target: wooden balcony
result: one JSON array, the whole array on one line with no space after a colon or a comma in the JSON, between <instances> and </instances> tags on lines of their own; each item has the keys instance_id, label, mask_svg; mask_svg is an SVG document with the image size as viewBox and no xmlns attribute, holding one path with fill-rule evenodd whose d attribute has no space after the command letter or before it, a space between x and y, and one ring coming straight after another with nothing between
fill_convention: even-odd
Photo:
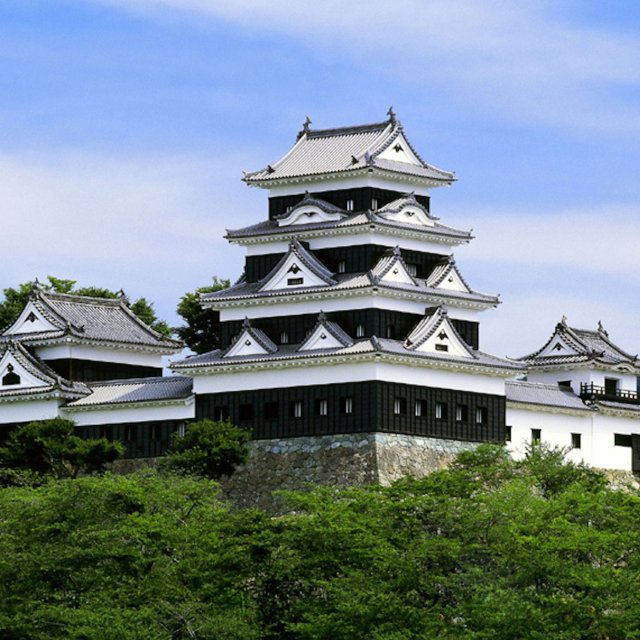
<instances>
[{"instance_id":1,"label":"wooden balcony","mask_svg":"<svg viewBox=\"0 0 640 640\"><path fill-rule=\"evenodd\" d=\"M592 383L581 383L580 388L580 397L584 400L588 399L595 400L605 400L633 404L640 404L640 399L637 391L628 390L616 388L612 388L596 385Z\"/></svg>"}]
</instances>

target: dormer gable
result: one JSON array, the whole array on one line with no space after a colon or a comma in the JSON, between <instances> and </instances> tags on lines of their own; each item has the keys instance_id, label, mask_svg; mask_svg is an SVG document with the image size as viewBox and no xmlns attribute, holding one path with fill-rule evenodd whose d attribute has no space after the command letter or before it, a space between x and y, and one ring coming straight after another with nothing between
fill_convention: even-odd
<instances>
[{"instance_id":1,"label":"dormer gable","mask_svg":"<svg viewBox=\"0 0 640 640\"><path fill-rule=\"evenodd\" d=\"M0 358L0 392L34 388L41 387L49 387L52 383L44 373L39 375L32 363L26 362L23 354L17 353L15 348L8 347Z\"/></svg>"},{"instance_id":2,"label":"dormer gable","mask_svg":"<svg viewBox=\"0 0 640 640\"><path fill-rule=\"evenodd\" d=\"M249 319L245 318L241 332L234 340L223 356L223 358L244 356L265 355L277 352L277 347L268 337L264 332L259 329L253 327Z\"/></svg>"},{"instance_id":3,"label":"dormer gable","mask_svg":"<svg viewBox=\"0 0 640 640\"><path fill-rule=\"evenodd\" d=\"M381 257L370 273L373 280L377 283L401 284L406 285L418 286L416 281L409 271L402 257L399 247L397 245L392 251Z\"/></svg>"},{"instance_id":4,"label":"dormer gable","mask_svg":"<svg viewBox=\"0 0 640 640\"><path fill-rule=\"evenodd\" d=\"M271 291L332 285L336 283L332 276L333 274L308 250L298 241L294 239L290 244L288 251L272 271L263 279L259 291Z\"/></svg>"},{"instance_id":5,"label":"dormer gable","mask_svg":"<svg viewBox=\"0 0 640 640\"><path fill-rule=\"evenodd\" d=\"M384 160L389 160L397 162L401 162L416 166L423 166L423 163L411 146L402 130L398 129L395 134L387 143L384 149L377 154L376 158Z\"/></svg>"},{"instance_id":6,"label":"dormer gable","mask_svg":"<svg viewBox=\"0 0 640 640\"><path fill-rule=\"evenodd\" d=\"M472 291L462 276L455 262L454 258L450 256L447 261L435 267L429 276L426 281L427 286L451 291L455 291L465 293L471 293Z\"/></svg>"},{"instance_id":7,"label":"dormer gable","mask_svg":"<svg viewBox=\"0 0 640 640\"><path fill-rule=\"evenodd\" d=\"M353 345L353 340L335 323L328 320L325 314L321 311L319 315L317 323L303 343L299 347L298 351L307 351L323 349L336 349Z\"/></svg>"},{"instance_id":8,"label":"dormer gable","mask_svg":"<svg viewBox=\"0 0 640 640\"><path fill-rule=\"evenodd\" d=\"M61 327L45 316L40 309L38 309L33 299L30 299L21 313L14 323L9 328L4 331L3 336L16 336L33 333L41 333L55 331L60 331Z\"/></svg>"},{"instance_id":9,"label":"dormer gable","mask_svg":"<svg viewBox=\"0 0 640 640\"><path fill-rule=\"evenodd\" d=\"M277 218L278 226L288 226L295 225L314 224L342 220L347 214L343 210L336 206L320 199L313 198L307 191L302 201L293 207L285 214Z\"/></svg>"},{"instance_id":10,"label":"dormer gable","mask_svg":"<svg viewBox=\"0 0 640 640\"><path fill-rule=\"evenodd\" d=\"M434 227L436 218L431 216L427 209L417 201L413 193L409 193L377 210L376 215L388 221L426 227Z\"/></svg>"},{"instance_id":11,"label":"dormer gable","mask_svg":"<svg viewBox=\"0 0 640 640\"><path fill-rule=\"evenodd\" d=\"M429 353L442 356L446 355L456 357L475 358L470 348L459 335L448 316L447 308L443 304L442 306L428 310L425 316L416 326L406 339L403 346L408 350L423 353Z\"/></svg>"}]
</instances>

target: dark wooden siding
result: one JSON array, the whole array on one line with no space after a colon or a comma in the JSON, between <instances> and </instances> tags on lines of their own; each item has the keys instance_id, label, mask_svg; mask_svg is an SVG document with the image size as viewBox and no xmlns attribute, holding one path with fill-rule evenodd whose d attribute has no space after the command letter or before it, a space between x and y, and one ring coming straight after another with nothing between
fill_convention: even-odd
<instances>
[{"instance_id":1,"label":"dark wooden siding","mask_svg":"<svg viewBox=\"0 0 640 640\"><path fill-rule=\"evenodd\" d=\"M126 364L75 359L59 359L55 360L46 360L46 364L61 376L69 380L89 382L94 381L148 377L162 376L162 369L153 367Z\"/></svg>"},{"instance_id":2,"label":"dark wooden siding","mask_svg":"<svg viewBox=\"0 0 640 640\"><path fill-rule=\"evenodd\" d=\"M316 191L310 192L312 196L326 201L346 210L347 200L354 200L354 211L365 211L372 208L372 200L376 198L378 209L402 196L403 192L379 189L370 187L363 187L354 189L326 191ZM273 197L269 199L269 220L286 213L288 207L293 207L303 199L305 194L301 193L293 195ZM415 199L428 210L430 206L430 197L417 195Z\"/></svg>"},{"instance_id":3,"label":"dark wooden siding","mask_svg":"<svg viewBox=\"0 0 640 640\"><path fill-rule=\"evenodd\" d=\"M255 439L346 433L371 432L399 433L468 441L503 443L505 436L505 398L500 396L377 381L249 391L202 395L196 398L196 418L210 417L216 419L222 415L230 417L231 421L251 430ZM340 412L340 398L352 397L354 413L346 415ZM239 420L239 406L248 404L253 405L253 420ZM266 419L264 412L266 403L277 404L278 418ZM436 403L444 403L448 409L445 419L436 419ZM317 415L318 400L328 400L328 416ZM407 411L402 415L395 415L394 410L395 399L402 399ZM301 417L293 417L289 413L293 402L301 402ZM466 420L456 420L456 408L459 404L466 407ZM482 409L486 422L476 424L476 409ZM422 403L423 415L419 418L415 414L416 400Z\"/></svg>"}]
</instances>

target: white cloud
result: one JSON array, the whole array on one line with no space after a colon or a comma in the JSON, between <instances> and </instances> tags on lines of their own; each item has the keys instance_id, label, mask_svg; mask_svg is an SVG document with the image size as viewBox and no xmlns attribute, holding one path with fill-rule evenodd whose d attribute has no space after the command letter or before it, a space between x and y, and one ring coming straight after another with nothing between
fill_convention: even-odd
<instances>
[{"instance_id":1,"label":"white cloud","mask_svg":"<svg viewBox=\"0 0 640 640\"><path fill-rule=\"evenodd\" d=\"M571 25L555 3L529 0L475 2L471 0L401 0L391 3L386 0L346 3L339 0L285 2L271 0L93 0L158 15L168 9L201 14L216 20L227 20L250 30L276 32L314 47L317 51L338 55L403 80L417 87L435 87L461 105L512 121L605 132L640 132L640 119L637 102L629 92L640 85L640 67L629 62L640 59L640 39L600 28ZM622 90L624 97L617 98L616 90Z\"/></svg>"}]
</instances>

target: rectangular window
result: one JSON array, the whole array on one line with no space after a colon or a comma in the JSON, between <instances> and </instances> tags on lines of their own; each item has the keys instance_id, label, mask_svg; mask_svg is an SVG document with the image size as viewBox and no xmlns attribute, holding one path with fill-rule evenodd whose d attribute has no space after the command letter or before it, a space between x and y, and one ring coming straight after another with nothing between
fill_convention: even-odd
<instances>
[{"instance_id":1,"label":"rectangular window","mask_svg":"<svg viewBox=\"0 0 640 640\"><path fill-rule=\"evenodd\" d=\"M478 407L476 410L476 424L486 424L488 421L488 409L485 407Z\"/></svg>"},{"instance_id":2,"label":"rectangular window","mask_svg":"<svg viewBox=\"0 0 640 640\"><path fill-rule=\"evenodd\" d=\"M424 400L417 400L415 404L415 417L427 417L427 402Z\"/></svg>"},{"instance_id":3,"label":"rectangular window","mask_svg":"<svg viewBox=\"0 0 640 640\"><path fill-rule=\"evenodd\" d=\"M180 437L184 437L186 430L185 423L179 423L177 427L177 433Z\"/></svg>"},{"instance_id":4,"label":"rectangular window","mask_svg":"<svg viewBox=\"0 0 640 640\"><path fill-rule=\"evenodd\" d=\"M304 278L300 277L301 278L288 278L287 281L287 285L290 286L302 285L304 282Z\"/></svg>"},{"instance_id":5,"label":"rectangular window","mask_svg":"<svg viewBox=\"0 0 640 640\"><path fill-rule=\"evenodd\" d=\"M302 418L302 401L291 401L289 404L289 418Z\"/></svg>"},{"instance_id":6,"label":"rectangular window","mask_svg":"<svg viewBox=\"0 0 640 640\"><path fill-rule=\"evenodd\" d=\"M264 411L263 415L265 420L276 420L278 417L278 402L266 402L264 405Z\"/></svg>"},{"instance_id":7,"label":"rectangular window","mask_svg":"<svg viewBox=\"0 0 640 640\"><path fill-rule=\"evenodd\" d=\"M248 421L253 420L254 414L253 404L241 404L239 407L239 421Z\"/></svg>"},{"instance_id":8,"label":"rectangular window","mask_svg":"<svg viewBox=\"0 0 640 640\"><path fill-rule=\"evenodd\" d=\"M512 426L506 424L505 429L505 442L511 442L512 440Z\"/></svg>"},{"instance_id":9,"label":"rectangular window","mask_svg":"<svg viewBox=\"0 0 640 640\"><path fill-rule=\"evenodd\" d=\"M135 429L133 425L126 425L125 430L125 440L130 442L135 440Z\"/></svg>"},{"instance_id":10,"label":"rectangular window","mask_svg":"<svg viewBox=\"0 0 640 640\"><path fill-rule=\"evenodd\" d=\"M531 444L535 445L540 444L541 440L541 429L537 428L532 428L531 431Z\"/></svg>"},{"instance_id":11,"label":"rectangular window","mask_svg":"<svg viewBox=\"0 0 640 640\"><path fill-rule=\"evenodd\" d=\"M628 447L632 447L632 440L631 435L623 434L614 434L614 446Z\"/></svg>"},{"instance_id":12,"label":"rectangular window","mask_svg":"<svg viewBox=\"0 0 640 640\"><path fill-rule=\"evenodd\" d=\"M461 422L468 422L468 409L467 405L458 404L456 407L456 421Z\"/></svg>"},{"instance_id":13,"label":"rectangular window","mask_svg":"<svg viewBox=\"0 0 640 640\"><path fill-rule=\"evenodd\" d=\"M340 273L345 273L346 271L346 261L344 260L339 260L337 266L337 272Z\"/></svg>"},{"instance_id":14,"label":"rectangular window","mask_svg":"<svg viewBox=\"0 0 640 640\"><path fill-rule=\"evenodd\" d=\"M353 401L352 397L343 397L339 399L340 409L340 413L345 415L353 413Z\"/></svg>"},{"instance_id":15,"label":"rectangular window","mask_svg":"<svg viewBox=\"0 0 640 640\"><path fill-rule=\"evenodd\" d=\"M605 394L614 396L618 394L617 393L619 388L619 380L611 378L605 378L604 380Z\"/></svg>"},{"instance_id":16,"label":"rectangular window","mask_svg":"<svg viewBox=\"0 0 640 640\"><path fill-rule=\"evenodd\" d=\"M346 202L346 211L351 212L354 210L354 200L352 199L348 199Z\"/></svg>"},{"instance_id":17,"label":"rectangular window","mask_svg":"<svg viewBox=\"0 0 640 640\"><path fill-rule=\"evenodd\" d=\"M563 381L558 381L558 386L564 388L568 389L572 389L571 380L565 380Z\"/></svg>"},{"instance_id":18,"label":"rectangular window","mask_svg":"<svg viewBox=\"0 0 640 640\"><path fill-rule=\"evenodd\" d=\"M315 401L316 414L322 416L327 416L328 412L328 401L325 399L321 399Z\"/></svg>"},{"instance_id":19,"label":"rectangular window","mask_svg":"<svg viewBox=\"0 0 640 640\"><path fill-rule=\"evenodd\" d=\"M581 449L581 434L577 433L572 433L571 436L571 447L574 449Z\"/></svg>"},{"instance_id":20,"label":"rectangular window","mask_svg":"<svg viewBox=\"0 0 640 640\"><path fill-rule=\"evenodd\" d=\"M410 275L414 277L417 276L417 265L412 263L407 263L406 266L407 266L407 270Z\"/></svg>"},{"instance_id":21,"label":"rectangular window","mask_svg":"<svg viewBox=\"0 0 640 640\"><path fill-rule=\"evenodd\" d=\"M357 338L361 338L364 337L365 334L364 327L362 324L358 324L356 327L356 336Z\"/></svg>"},{"instance_id":22,"label":"rectangular window","mask_svg":"<svg viewBox=\"0 0 640 640\"><path fill-rule=\"evenodd\" d=\"M372 198L371 203L371 209L375 211L378 207L378 201L376 198Z\"/></svg>"},{"instance_id":23,"label":"rectangular window","mask_svg":"<svg viewBox=\"0 0 640 640\"><path fill-rule=\"evenodd\" d=\"M230 418L229 406L216 406L214 409L214 420L221 421L225 421Z\"/></svg>"},{"instance_id":24,"label":"rectangular window","mask_svg":"<svg viewBox=\"0 0 640 640\"><path fill-rule=\"evenodd\" d=\"M394 415L406 415L407 411L407 402L406 398L400 397L396 397L394 400L393 411Z\"/></svg>"},{"instance_id":25,"label":"rectangular window","mask_svg":"<svg viewBox=\"0 0 640 640\"><path fill-rule=\"evenodd\" d=\"M448 345L439 343L436 343L435 346L435 350L438 351L447 352L448 350Z\"/></svg>"},{"instance_id":26,"label":"rectangular window","mask_svg":"<svg viewBox=\"0 0 640 640\"><path fill-rule=\"evenodd\" d=\"M160 439L161 435L161 425L158 423L153 423L150 427L150 439L154 441Z\"/></svg>"},{"instance_id":27,"label":"rectangular window","mask_svg":"<svg viewBox=\"0 0 640 640\"><path fill-rule=\"evenodd\" d=\"M446 420L448 416L448 407L446 403L438 402L435 405L435 418L439 420Z\"/></svg>"}]
</instances>

